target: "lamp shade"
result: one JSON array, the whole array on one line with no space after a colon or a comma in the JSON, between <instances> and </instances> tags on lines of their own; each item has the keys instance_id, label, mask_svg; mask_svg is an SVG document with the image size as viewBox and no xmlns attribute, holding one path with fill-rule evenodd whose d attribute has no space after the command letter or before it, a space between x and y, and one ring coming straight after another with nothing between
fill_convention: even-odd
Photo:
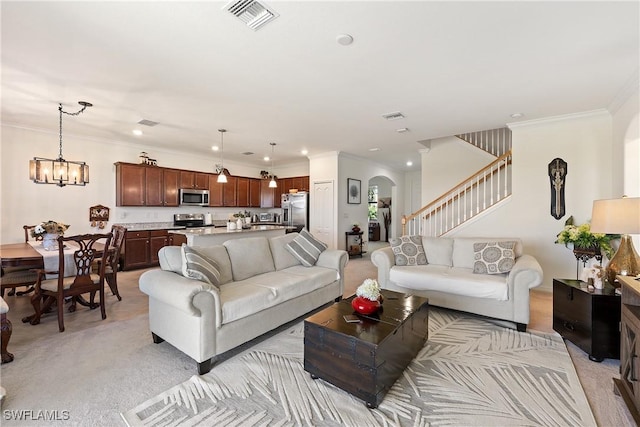
<instances>
[{"instance_id":1,"label":"lamp shade","mask_svg":"<svg viewBox=\"0 0 640 427\"><path fill-rule=\"evenodd\" d=\"M590 230L595 233L614 234L640 234L640 198L621 198L619 199L612 199L594 200L593 205Z\"/></svg>"}]
</instances>

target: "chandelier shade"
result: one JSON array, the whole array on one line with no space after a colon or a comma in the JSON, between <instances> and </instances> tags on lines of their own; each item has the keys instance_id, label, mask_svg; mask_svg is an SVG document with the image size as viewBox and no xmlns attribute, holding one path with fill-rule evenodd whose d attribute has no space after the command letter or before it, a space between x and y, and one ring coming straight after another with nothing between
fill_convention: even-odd
<instances>
[{"instance_id":1,"label":"chandelier shade","mask_svg":"<svg viewBox=\"0 0 640 427\"><path fill-rule=\"evenodd\" d=\"M38 184L54 184L60 187L70 185L85 186L89 181L89 167L87 163L82 161L68 161L64 159L62 152L62 114L74 115L78 115L84 111L87 107L92 107L91 103L80 101L79 103L83 108L75 113L70 113L63 110L62 104L59 104L59 156L55 159L51 159L40 157L35 157L29 161L29 179Z\"/></svg>"}]
</instances>

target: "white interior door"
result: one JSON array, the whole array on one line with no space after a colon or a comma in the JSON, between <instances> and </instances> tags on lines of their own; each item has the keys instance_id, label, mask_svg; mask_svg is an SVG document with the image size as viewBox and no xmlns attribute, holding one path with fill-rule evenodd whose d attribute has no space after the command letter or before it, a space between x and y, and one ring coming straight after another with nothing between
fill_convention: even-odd
<instances>
[{"instance_id":1,"label":"white interior door","mask_svg":"<svg viewBox=\"0 0 640 427\"><path fill-rule=\"evenodd\" d=\"M317 238L327 244L329 248L334 249L337 247L335 239L335 231L334 192L334 188L333 181L321 181L319 182L314 182L312 188L311 219L311 233Z\"/></svg>"}]
</instances>

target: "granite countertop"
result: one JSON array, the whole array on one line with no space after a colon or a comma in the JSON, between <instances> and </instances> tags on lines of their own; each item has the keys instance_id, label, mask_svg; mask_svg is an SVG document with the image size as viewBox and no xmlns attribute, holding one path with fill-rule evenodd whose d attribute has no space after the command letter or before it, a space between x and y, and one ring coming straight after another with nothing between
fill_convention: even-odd
<instances>
[{"instance_id":1,"label":"granite countertop","mask_svg":"<svg viewBox=\"0 0 640 427\"><path fill-rule=\"evenodd\" d=\"M238 233L255 232L273 230L277 230L286 229L288 228L280 225L253 225L249 228L237 229L233 230L229 230L225 227L203 227L183 229L175 231L180 234L191 235L212 235L217 234Z\"/></svg>"},{"instance_id":2,"label":"granite countertop","mask_svg":"<svg viewBox=\"0 0 640 427\"><path fill-rule=\"evenodd\" d=\"M164 230L183 230L187 228L183 226L177 226L172 223L174 222L151 222L149 223L121 223L115 225L121 225L127 228L127 231L141 231Z\"/></svg>"}]
</instances>

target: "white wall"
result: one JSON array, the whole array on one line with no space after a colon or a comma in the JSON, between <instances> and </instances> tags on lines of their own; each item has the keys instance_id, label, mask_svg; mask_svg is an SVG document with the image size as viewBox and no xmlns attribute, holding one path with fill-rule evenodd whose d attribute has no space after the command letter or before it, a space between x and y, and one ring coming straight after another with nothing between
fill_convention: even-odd
<instances>
[{"instance_id":1,"label":"white wall","mask_svg":"<svg viewBox=\"0 0 640 427\"><path fill-rule=\"evenodd\" d=\"M554 243L567 218L572 215L579 224L590 220L593 200L611 197L612 175L611 159L612 153L612 117L606 110L536 121L523 122L512 126L513 148L513 194L510 202L503 205L490 214L482 217L451 235L468 236L493 236L518 237L523 240L525 251L538 259L544 271L543 289L551 291L553 278L576 278L576 261L572 251L559 244ZM567 214L558 221L550 215L550 188L547 166L557 156L568 162L565 197Z\"/></svg>"},{"instance_id":2,"label":"white wall","mask_svg":"<svg viewBox=\"0 0 640 427\"><path fill-rule=\"evenodd\" d=\"M90 167L90 183L84 187L67 186L62 188L52 185L37 185L28 179L28 163L34 156L54 158L58 155L58 134L2 125L0 189L0 243L20 242L24 239L22 224L34 224L50 219L60 221L71 225L70 233L96 232L90 225L88 214L90 206L101 204L112 209L108 227L114 223L149 222L173 222L173 213L202 212L212 212L214 219L224 219L240 208L219 208L177 207L173 208L115 207L115 161L138 163L139 151L145 151L162 166L207 172L213 172L218 156L212 153L210 157L186 154L178 151L163 151L154 147L126 142L86 140L70 134L64 136L63 154L66 159L86 161ZM261 168L225 161L225 166L234 175L258 178ZM308 163L304 162L275 169L279 177L308 175ZM268 211L255 207L254 211Z\"/></svg>"},{"instance_id":3,"label":"white wall","mask_svg":"<svg viewBox=\"0 0 640 427\"><path fill-rule=\"evenodd\" d=\"M493 161L495 157L455 137L432 139L430 151L423 150L421 155L422 163L422 181L421 185L422 195L422 207L431 202L467 178Z\"/></svg>"}]
</instances>

